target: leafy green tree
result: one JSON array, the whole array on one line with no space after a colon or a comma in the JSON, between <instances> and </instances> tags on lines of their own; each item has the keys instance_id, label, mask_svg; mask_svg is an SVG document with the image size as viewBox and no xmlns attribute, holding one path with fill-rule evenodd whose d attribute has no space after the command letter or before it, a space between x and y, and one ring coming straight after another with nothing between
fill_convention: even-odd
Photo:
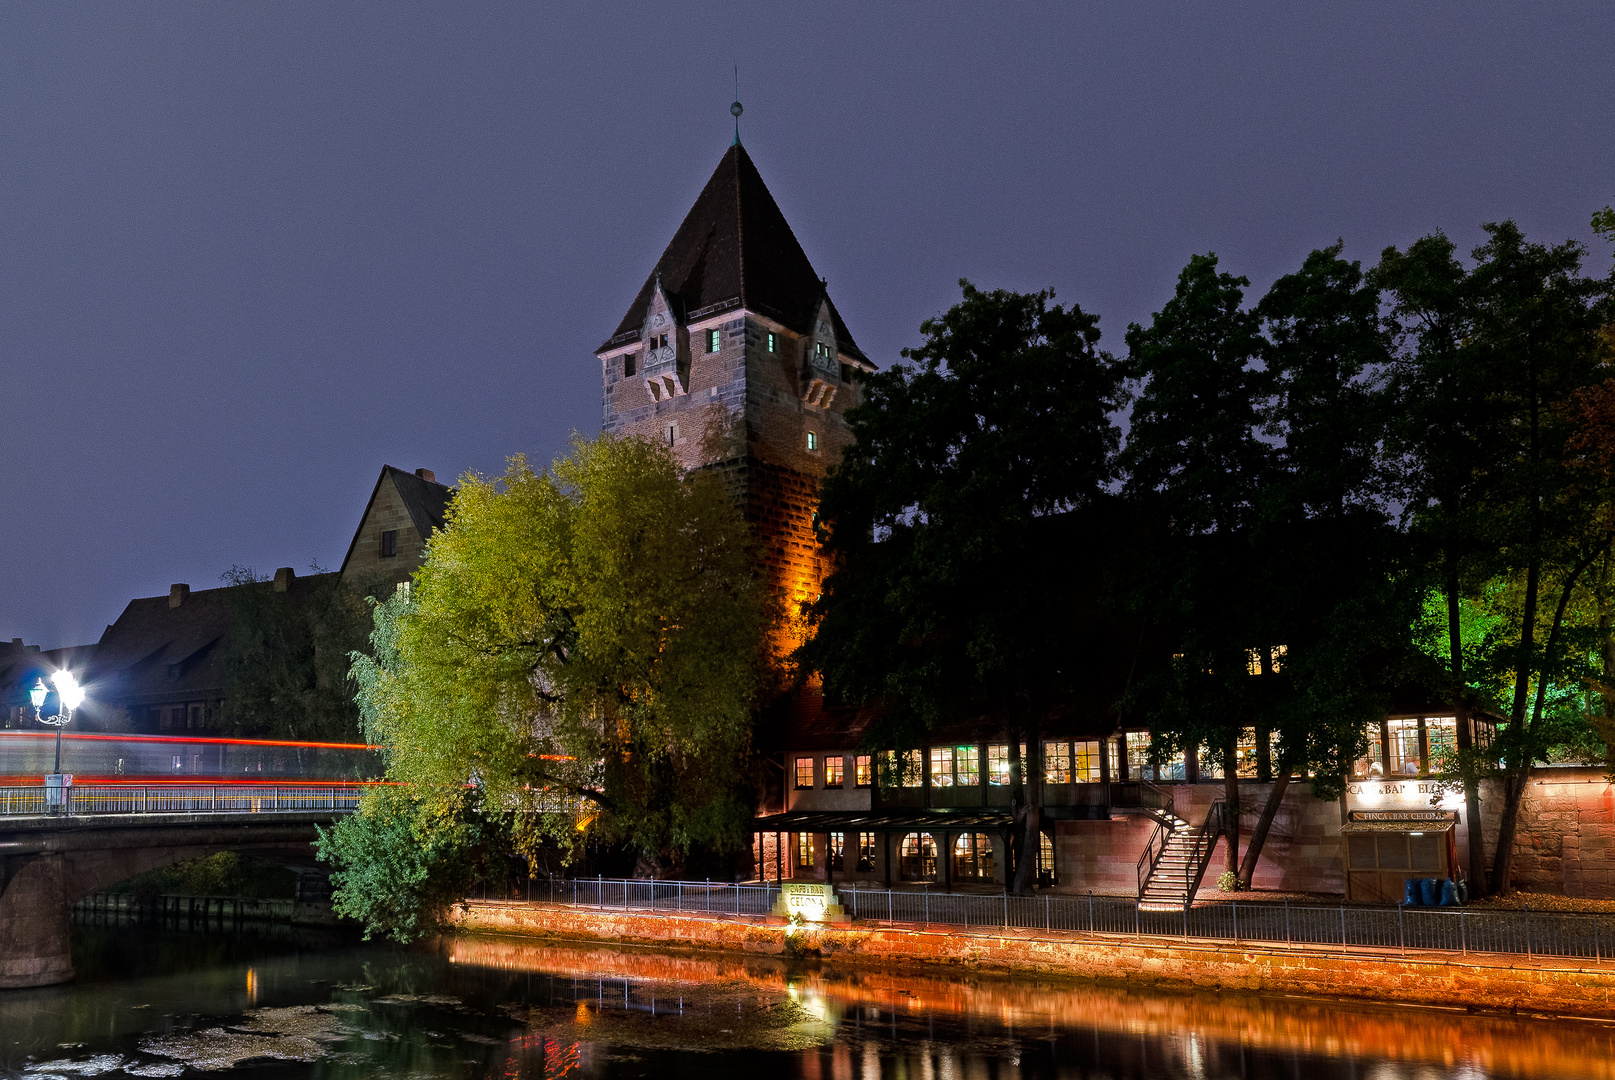
<instances>
[{"instance_id":1,"label":"leafy green tree","mask_svg":"<svg viewBox=\"0 0 1615 1080\"><path fill-rule=\"evenodd\" d=\"M821 598L805 613L813 633L798 654L804 667L822 674L827 696L877 706L880 719L868 736L874 746L914 746L926 731L948 721L984 716L1007 734L1011 757L1010 797L1019 838L1013 890L1025 893L1034 882L1039 838L1040 726L1044 714L1092 679L1093 651L1076 638L1075 620L1055 601L1061 561L1080 558L1072 549L1058 550L1064 524L1102 499L1118 437L1110 415L1125 402L1119 369L1098 347L1097 316L1050 303L1054 294L983 291L962 280L962 301L921 326L925 342L903 353L912 362L866 378L861 404L847 414L857 442L825 481L820 507L834 568Z\"/></svg>"},{"instance_id":2,"label":"leafy green tree","mask_svg":"<svg viewBox=\"0 0 1615 1080\"><path fill-rule=\"evenodd\" d=\"M478 815L475 800L464 801L448 810L427 805L402 786L384 786L367 793L358 812L342 820L329 831L322 828L315 847L319 858L336 866L331 876L333 908L338 914L364 923L367 938L378 932L405 943L442 928L449 908L468 894L477 871L497 873L507 841L507 818Z\"/></svg>"},{"instance_id":3,"label":"leafy green tree","mask_svg":"<svg viewBox=\"0 0 1615 1080\"><path fill-rule=\"evenodd\" d=\"M1401 360L1403 430L1399 441L1408 464L1405 496L1416 534L1424 535L1439 558L1449 613L1448 657L1455 686L1480 685L1495 677L1510 686L1503 707L1509 721L1484 758L1500 762L1504 806L1488 886L1493 893L1508 889L1518 813L1531 765L1543 756L1551 725L1543 722L1550 688L1576 665L1567 615L1584 575L1609 548L1610 534L1599 505L1603 495L1587 484L1578 466L1573 406L1578 394L1600 378L1606 345L1601 332L1609 320L1610 281L1587 278L1580 272L1585 249L1573 242L1552 246L1529 242L1512 222L1486 225L1489 240L1473 252L1474 265L1466 270L1452 255L1451 243L1438 235L1416 243L1406 255L1388 249L1376 275L1394 294L1396 312L1413 317L1412 347ZM1501 626L1478 656L1481 671L1458 671L1464 655L1459 632L1461 596L1500 576L1516 586ZM1466 792L1471 822L1478 822L1476 801ZM1479 765L1464 780L1472 789ZM1477 848L1470 858L1478 876Z\"/></svg>"},{"instance_id":4,"label":"leafy green tree","mask_svg":"<svg viewBox=\"0 0 1615 1080\"><path fill-rule=\"evenodd\" d=\"M502 478L465 477L410 589L376 607L374 655L355 654L353 671L366 734L386 748L389 778L402 782L430 820L456 820L471 799L492 812L514 812L513 841L530 856L542 837L573 843L589 838L635 850L653 872L679 862L694 847L721 852L744 847L751 809L743 784L754 706L765 682L768 607L754 573L748 532L733 494L715 472L683 473L668 448L640 439L581 440L546 473L536 473L518 456Z\"/></svg>"},{"instance_id":5,"label":"leafy green tree","mask_svg":"<svg viewBox=\"0 0 1615 1080\"><path fill-rule=\"evenodd\" d=\"M1131 705L1148 715L1155 754L1177 750L1195 755L1202 744L1221 760L1226 778L1227 872L1239 871L1239 798L1236 761L1238 735L1252 720L1246 685L1249 649L1271 643L1251 639L1247 629L1255 617L1249 584L1260 570L1245 533L1255 523L1258 495L1271 469L1272 446L1257 437L1269 378L1258 364L1266 348L1257 314L1244 308L1245 278L1219 272L1216 255L1194 255L1179 276L1174 295L1146 327L1133 323L1127 332L1126 376L1140 383L1120 461L1126 476L1124 492L1160 524L1155 544L1134 549L1136 569L1126 590L1131 607L1170 627L1182 649L1172 666L1149 674L1133 689Z\"/></svg>"}]
</instances>

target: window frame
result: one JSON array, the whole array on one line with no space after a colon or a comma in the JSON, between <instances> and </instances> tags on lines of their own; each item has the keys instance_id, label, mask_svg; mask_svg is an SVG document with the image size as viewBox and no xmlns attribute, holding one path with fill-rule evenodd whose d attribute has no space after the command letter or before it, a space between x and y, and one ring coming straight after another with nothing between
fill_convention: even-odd
<instances>
[{"instance_id":1,"label":"window frame","mask_svg":"<svg viewBox=\"0 0 1615 1080\"><path fill-rule=\"evenodd\" d=\"M873 786L874 772L872 755L855 755L854 762L854 788L868 788Z\"/></svg>"},{"instance_id":2,"label":"window frame","mask_svg":"<svg viewBox=\"0 0 1615 1080\"><path fill-rule=\"evenodd\" d=\"M721 329L714 328L706 330L706 353L711 354L720 351L721 345Z\"/></svg>"},{"instance_id":3,"label":"window frame","mask_svg":"<svg viewBox=\"0 0 1615 1080\"><path fill-rule=\"evenodd\" d=\"M799 756L795 758L794 767L795 790L815 790L815 780L814 756ZM803 784L804 770L805 765L806 771L807 783Z\"/></svg>"},{"instance_id":4,"label":"window frame","mask_svg":"<svg viewBox=\"0 0 1615 1080\"><path fill-rule=\"evenodd\" d=\"M844 787L845 761L845 755L824 755L824 786L827 790L831 788L840 789Z\"/></svg>"},{"instance_id":5,"label":"window frame","mask_svg":"<svg viewBox=\"0 0 1615 1080\"><path fill-rule=\"evenodd\" d=\"M383 530L380 535L380 558L393 558L397 556L397 542L398 530Z\"/></svg>"}]
</instances>

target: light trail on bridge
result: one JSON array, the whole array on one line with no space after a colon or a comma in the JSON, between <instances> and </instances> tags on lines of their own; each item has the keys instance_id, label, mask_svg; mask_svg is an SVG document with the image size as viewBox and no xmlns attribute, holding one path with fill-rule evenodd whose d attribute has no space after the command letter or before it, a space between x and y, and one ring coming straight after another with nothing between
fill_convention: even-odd
<instances>
[{"instance_id":1,"label":"light trail on bridge","mask_svg":"<svg viewBox=\"0 0 1615 1080\"><path fill-rule=\"evenodd\" d=\"M374 780L384 773L380 747L359 743L89 732L64 733L63 769L76 777L76 783L179 782L218 784L295 780L299 782ZM0 785L28 784L52 770L55 733L40 731L0 730Z\"/></svg>"}]
</instances>

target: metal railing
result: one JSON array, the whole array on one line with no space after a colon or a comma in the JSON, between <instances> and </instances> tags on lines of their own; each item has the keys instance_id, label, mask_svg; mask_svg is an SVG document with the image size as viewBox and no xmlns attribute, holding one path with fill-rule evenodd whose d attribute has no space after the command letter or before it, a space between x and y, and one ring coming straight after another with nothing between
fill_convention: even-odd
<instances>
[{"instance_id":1,"label":"metal railing","mask_svg":"<svg viewBox=\"0 0 1615 1080\"><path fill-rule=\"evenodd\" d=\"M76 817L102 815L204 813L250 814L323 811L343 814L356 809L363 789L355 785L88 785L69 789L66 807L48 805L45 787L0 787L0 817Z\"/></svg>"},{"instance_id":2,"label":"metal railing","mask_svg":"<svg viewBox=\"0 0 1615 1080\"><path fill-rule=\"evenodd\" d=\"M1142 897L1148 883L1153 876L1160 861L1165 852L1167 844L1175 830L1164 823L1157 821L1153 832L1137 863L1137 895Z\"/></svg>"},{"instance_id":3,"label":"metal railing","mask_svg":"<svg viewBox=\"0 0 1615 1080\"><path fill-rule=\"evenodd\" d=\"M1177 911L1143 911L1135 898L1047 893L1029 897L994 894L940 893L924 887L892 890L836 884L837 901L857 920L983 928L1060 931L1091 935L1145 936L1275 944L1339 951L1489 953L1602 961L1607 950L1615 960L1615 914L1547 912L1533 910L1303 905L1287 903L1209 902ZM555 903L594 909L761 916L771 913L781 890L777 882L693 882L600 878L518 878L503 892L482 891L481 899L505 902Z\"/></svg>"},{"instance_id":4,"label":"metal railing","mask_svg":"<svg viewBox=\"0 0 1615 1080\"><path fill-rule=\"evenodd\" d=\"M1114 781L1111 785L1111 805L1116 808L1145 810L1160 819L1159 815L1165 815L1177 820L1175 790L1165 789L1147 781Z\"/></svg>"}]
</instances>

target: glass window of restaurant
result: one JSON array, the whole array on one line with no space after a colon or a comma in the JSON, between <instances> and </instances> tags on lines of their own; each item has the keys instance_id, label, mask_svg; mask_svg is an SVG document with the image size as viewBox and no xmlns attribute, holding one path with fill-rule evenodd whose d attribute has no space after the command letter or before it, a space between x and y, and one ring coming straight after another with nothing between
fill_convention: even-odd
<instances>
[{"instance_id":1,"label":"glass window of restaurant","mask_svg":"<svg viewBox=\"0 0 1615 1080\"><path fill-rule=\"evenodd\" d=\"M1102 778L1100 753L1109 743L1097 741L1083 741L1074 744L1075 769L1074 780L1080 783L1099 783Z\"/></svg>"},{"instance_id":2,"label":"glass window of restaurant","mask_svg":"<svg viewBox=\"0 0 1615 1080\"><path fill-rule=\"evenodd\" d=\"M920 881L934 880L936 875L936 846L930 834L910 833L904 836L900 850L900 875L903 880Z\"/></svg>"},{"instance_id":3,"label":"glass window of restaurant","mask_svg":"<svg viewBox=\"0 0 1615 1080\"><path fill-rule=\"evenodd\" d=\"M954 857L953 876L958 879L991 880L994 874L994 857L991 838L984 834L965 833L958 836L954 842Z\"/></svg>"},{"instance_id":4,"label":"glass window of restaurant","mask_svg":"<svg viewBox=\"0 0 1615 1080\"><path fill-rule=\"evenodd\" d=\"M876 834L872 832L859 832L857 836L858 842L856 870L861 871L873 871L875 867L875 852Z\"/></svg>"},{"instance_id":5,"label":"glass window of restaurant","mask_svg":"<svg viewBox=\"0 0 1615 1080\"><path fill-rule=\"evenodd\" d=\"M1010 765L1009 746L1005 744L996 744L987 746L988 783L995 786L1006 786L1010 784Z\"/></svg>"},{"instance_id":6,"label":"glass window of restaurant","mask_svg":"<svg viewBox=\"0 0 1615 1080\"><path fill-rule=\"evenodd\" d=\"M812 789L814 785L814 770L813 757L797 757L795 761L795 786L799 789Z\"/></svg>"},{"instance_id":7,"label":"glass window of restaurant","mask_svg":"<svg viewBox=\"0 0 1615 1080\"><path fill-rule=\"evenodd\" d=\"M1202 745L1197 748L1198 774L1200 780L1219 780L1224 778L1221 753L1208 746Z\"/></svg>"},{"instance_id":8,"label":"glass window of restaurant","mask_svg":"<svg viewBox=\"0 0 1615 1080\"><path fill-rule=\"evenodd\" d=\"M1457 746L1456 733L1456 717L1428 717L1424 720L1428 755L1428 770L1440 772L1456 752Z\"/></svg>"},{"instance_id":9,"label":"glass window of restaurant","mask_svg":"<svg viewBox=\"0 0 1615 1080\"><path fill-rule=\"evenodd\" d=\"M954 784L953 747L937 747L930 750L930 782L933 787L948 787Z\"/></svg>"},{"instance_id":10,"label":"glass window of restaurant","mask_svg":"<svg viewBox=\"0 0 1615 1080\"><path fill-rule=\"evenodd\" d=\"M1389 738L1388 753L1388 773L1392 775L1417 776L1421 771L1421 760L1419 730L1419 720L1415 718L1394 718L1386 721Z\"/></svg>"},{"instance_id":11,"label":"glass window of restaurant","mask_svg":"<svg viewBox=\"0 0 1615 1080\"><path fill-rule=\"evenodd\" d=\"M1071 777L1070 743L1061 741L1044 742L1044 762L1045 782L1052 784L1070 784Z\"/></svg>"},{"instance_id":12,"label":"glass window of restaurant","mask_svg":"<svg viewBox=\"0 0 1615 1080\"><path fill-rule=\"evenodd\" d=\"M1245 779L1257 779L1260 774L1260 757L1256 731L1254 727L1243 728L1236 747L1237 765L1237 777Z\"/></svg>"},{"instance_id":13,"label":"glass window of restaurant","mask_svg":"<svg viewBox=\"0 0 1615 1080\"><path fill-rule=\"evenodd\" d=\"M1146 731L1130 731L1125 734L1125 748L1129 780L1155 780L1155 772L1150 760L1150 734Z\"/></svg>"},{"instance_id":14,"label":"glass window of restaurant","mask_svg":"<svg viewBox=\"0 0 1615 1080\"><path fill-rule=\"evenodd\" d=\"M973 787L979 785L980 758L978 746L959 746L954 748L955 782L957 786L968 786Z\"/></svg>"},{"instance_id":15,"label":"glass window of restaurant","mask_svg":"<svg viewBox=\"0 0 1615 1080\"><path fill-rule=\"evenodd\" d=\"M828 833L828 861L829 869L841 872L844 868L845 833L837 831Z\"/></svg>"},{"instance_id":16,"label":"glass window of restaurant","mask_svg":"<svg viewBox=\"0 0 1615 1080\"><path fill-rule=\"evenodd\" d=\"M812 834L807 832L797 833L797 863L800 868L812 868L814 864Z\"/></svg>"},{"instance_id":17,"label":"glass window of restaurant","mask_svg":"<svg viewBox=\"0 0 1615 1080\"><path fill-rule=\"evenodd\" d=\"M923 785L923 774L922 755L920 750L915 749L898 753L894 751L883 752L881 763L882 770L881 781L882 785L888 787L917 788Z\"/></svg>"},{"instance_id":18,"label":"glass window of restaurant","mask_svg":"<svg viewBox=\"0 0 1615 1080\"><path fill-rule=\"evenodd\" d=\"M1353 772L1355 776L1366 778L1376 778L1385 776L1385 760L1380 723L1375 722L1365 725L1366 737L1366 748L1363 755L1353 763Z\"/></svg>"},{"instance_id":19,"label":"glass window of restaurant","mask_svg":"<svg viewBox=\"0 0 1615 1080\"><path fill-rule=\"evenodd\" d=\"M844 757L840 755L826 755L824 762L824 783L826 788L838 788L843 787Z\"/></svg>"},{"instance_id":20,"label":"glass window of restaurant","mask_svg":"<svg viewBox=\"0 0 1615 1080\"><path fill-rule=\"evenodd\" d=\"M872 757L868 755L856 755L855 760L855 787L869 787L872 783Z\"/></svg>"}]
</instances>

